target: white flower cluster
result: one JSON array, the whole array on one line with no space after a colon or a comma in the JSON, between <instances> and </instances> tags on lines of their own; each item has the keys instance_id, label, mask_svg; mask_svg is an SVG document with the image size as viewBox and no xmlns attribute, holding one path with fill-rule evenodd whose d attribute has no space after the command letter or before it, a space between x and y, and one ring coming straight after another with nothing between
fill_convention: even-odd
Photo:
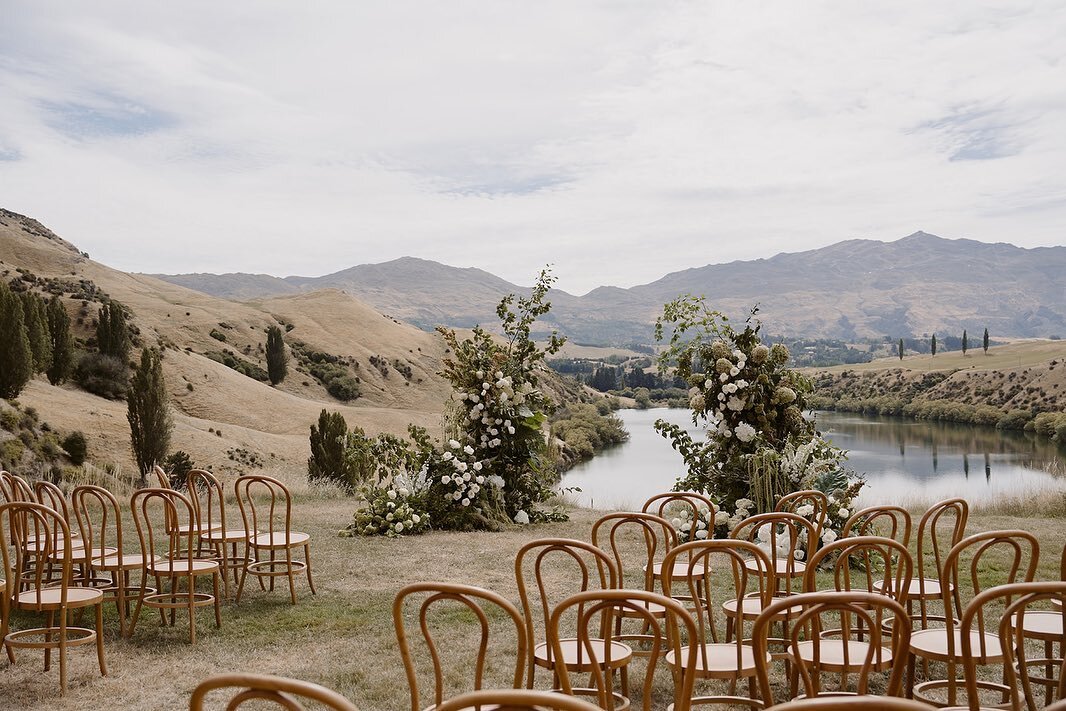
<instances>
[{"instance_id":1,"label":"white flower cluster","mask_svg":"<svg viewBox=\"0 0 1066 711\"><path fill-rule=\"evenodd\" d=\"M502 478L497 476L486 477L483 473L485 466L483 462L473 458L476 450L470 445L464 445L453 439L448 442L451 451L443 452L442 459L452 467L452 472L441 476L440 481L448 490L445 495L462 506L467 507L477 500L478 496L486 485L502 486Z\"/></svg>"},{"instance_id":2,"label":"white flower cluster","mask_svg":"<svg viewBox=\"0 0 1066 711\"><path fill-rule=\"evenodd\" d=\"M526 380L516 387L512 376L505 376L503 371L496 371L493 378L487 378L484 370L478 370L475 374L480 383L480 388L475 387L471 392L460 392L457 397L467 405L467 419L474 424L476 444L483 449L492 450L501 446L505 437L516 433L514 422L519 416L529 416L527 404L531 404L538 399L539 394L531 383Z\"/></svg>"}]
</instances>

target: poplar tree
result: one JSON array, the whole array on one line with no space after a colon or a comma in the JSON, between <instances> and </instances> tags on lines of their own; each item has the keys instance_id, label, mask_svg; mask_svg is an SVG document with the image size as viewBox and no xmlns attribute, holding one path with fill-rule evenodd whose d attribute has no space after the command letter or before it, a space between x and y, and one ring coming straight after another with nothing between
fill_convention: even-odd
<instances>
[{"instance_id":1,"label":"poplar tree","mask_svg":"<svg viewBox=\"0 0 1066 711\"><path fill-rule=\"evenodd\" d=\"M985 327L983 337L983 344L982 342L984 354L986 355L989 347L989 335L987 327Z\"/></svg>"},{"instance_id":2,"label":"poplar tree","mask_svg":"<svg viewBox=\"0 0 1066 711\"><path fill-rule=\"evenodd\" d=\"M66 381L71 373L74 357L73 339L70 328L70 319L63 305L58 296L54 296L48 303L46 311L51 343L51 364L47 371L47 376L51 384L58 385Z\"/></svg>"},{"instance_id":3,"label":"poplar tree","mask_svg":"<svg viewBox=\"0 0 1066 711\"><path fill-rule=\"evenodd\" d=\"M931 337L931 353L932 357L935 357L937 349L937 342L936 338L935 333Z\"/></svg>"},{"instance_id":4,"label":"poplar tree","mask_svg":"<svg viewBox=\"0 0 1066 711\"><path fill-rule=\"evenodd\" d=\"M963 355L965 356L968 348L968 342L967 331L964 329L961 342L961 346Z\"/></svg>"},{"instance_id":5,"label":"poplar tree","mask_svg":"<svg viewBox=\"0 0 1066 711\"><path fill-rule=\"evenodd\" d=\"M267 330L266 356L268 375L273 386L279 383L287 376L288 357L285 350L285 346L281 329L275 325L271 325Z\"/></svg>"},{"instance_id":6,"label":"poplar tree","mask_svg":"<svg viewBox=\"0 0 1066 711\"><path fill-rule=\"evenodd\" d=\"M901 361L903 359L904 351L904 343L903 338L900 338L898 342L898 356Z\"/></svg>"},{"instance_id":7,"label":"poplar tree","mask_svg":"<svg viewBox=\"0 0 1066 711\"><path fill-rule=\"evenodd\" d=\"M21 299L13 293L5 282L0 281L0 398L16 398L33 375L33 355L24 320L24 314Z\"/></svg>"},{"instance_id":8,"label":"poplar tree","mask_svg":"<svg viewBox=\"0 0 1066 711\"><path fill-rule=\"evenodd\" d=\"M33 361L33 373L45 372L51 364L51 350L46 317L44 313L44 302L37 294L27 291L19 295L21 302L26 330L31 349Z\"/></svg>"},{"instance_id":9,"label":"poplar tree","mask_svg":"<svg viewBox=\"0 0 1066 711\"><path fill-rule=\"evenodd\" d=\"M131 432L131 447L143 479L154 465L162 462L168 452L173 425L168 406L168 397L163 374L160 353L154 349L143 348L139 365L131 378L127 397L128 409L127 417Z\"/></svg>"},{"instance_id":10,"label":"poplar tree","mask_svg":"<svg viewBox=\"0 0 1066 711\"><path fill-rule=\"evenodd\" d=\"M117 358L125 364L129 361L130 342L125 312L122 306L119 302L112 300L101 308L96 331L97 345L100 353Z\"/></svg>"}]
</instances>

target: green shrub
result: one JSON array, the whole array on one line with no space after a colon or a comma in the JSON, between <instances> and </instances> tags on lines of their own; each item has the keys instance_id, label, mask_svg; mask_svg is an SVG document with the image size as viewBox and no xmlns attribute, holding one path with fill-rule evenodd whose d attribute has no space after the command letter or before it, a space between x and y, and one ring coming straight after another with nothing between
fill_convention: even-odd
<instances>
[{"instance_id":1,"label":"green shrub","mask_svg":"<svg viewBox=\"0 0 1066 711\"><path fill-rule=\"evenodd\" d=\"M225 334L221 332L216 329L212 329L209 334L213 338L221 342L226 342L227 338Z\"/></svg>"},{"instance_id":2,"label":"green shrub","mask_svg":"<svg viewBox=\"0 0 1066 711\"><path fill-rule=\"evenodd\" d=\"M246 376L262 382L270 381L266 370L251 362L237 356L231 351L227 349L222 351L214 351L205 353L205 356L230 368Z\"/></svg>"},{"instance_id":3,"label":"green shrub","mask_svg":"<svg viewBox=\"0 0 1066 711\"><path fill-rule=\"evenodd\" d=\"M75 381L80 387L88 392L110 399L124 399L127 393L128 375L126 363L118 358L98 353L86 353L79 361L74 374Z\"/></svg>"},{"instance_id":4,"label":"green shrub","mask_svg":"<svg viewBox=\"0 0 1066 711\"><path fill-rule=\"evenodd\" d=\"M1010 411L1001 417L995 426L999 429L1018 430L1022 430L1031 418L1031 411L1015 409Z\"/></svg>"},{"instance_id":5,"label":"green shrub","mask_svg":"<svg viewBox=\"0 0 1066 711\"><path fill-rule=\"evenodd\" d=\"M1066 415L1065 417L1060 418L1055 427L1055 438L1061 445L1066 446Z\"/></svg>"},{"instance_id":6,"label":"green shrub","mask_svg":"<svg viewBox=\"0 0 1066 711\"><path fill-rule=\"evenodd\" d=\"M1052 437L1055 435L1056 427L1060 421L1066 422L1066 413L1041 413L1032 420L1027 427L1032 426L1032 430L1038 434L1045 437Z\"/></svg>"},{"instance_id":7,"label":"green shrub","mask_svg":"<svg viewBox=\"0 0 1066 711\"><path fill-rule=\"evenodd\" d=\"M19 428L21 417L17 410L12 409L0 412L0 427L10 432L16 432Z\"/></svg>"},{"instance_id":8,"label":"green shrub","mask_svg":"<svg viewBox=\"0 0 1066 711\"><path fill-rule=\"evenodd\" d=\"M0 442L0 468L7 470L15 470L21 462L25 450L25 446L17 437Z\"/></svg>"},{"instance_id":9,"label":"green shrub","mask_svg":"<svg viewBox=\"0 0 1066 711\"><path fill-rule=\"evenodd\" d=\"M334 397L343 401L349 401L357 399L361 394L360 383L356 378L347 375L330 380L326 385L327 392Z\"/></svg>"},{"instance_id":10,"label":"green shrub","mask_svg":"<svg viewBox=\"0 0 1066 711\"><path fill-rule=\"evenodd\" d=\"M171 487L177 490L185 490L188 485L188 474L195 467L190 457L185 451L179 450L169 455L163 462L163 468L168 474Z\"/></svg>"},{"instance_id":11,"label":"green shrub","mask_svg":"<svg viewBox=\"0 0 1066 711\"><path fill-rule=\"evenodd\" d=\"M79 466L83 464L87 457L87 441L85 435L79 431L74 431L62 440L61 445L66 452L73 464Z\"/></svg>"}]
</instances>

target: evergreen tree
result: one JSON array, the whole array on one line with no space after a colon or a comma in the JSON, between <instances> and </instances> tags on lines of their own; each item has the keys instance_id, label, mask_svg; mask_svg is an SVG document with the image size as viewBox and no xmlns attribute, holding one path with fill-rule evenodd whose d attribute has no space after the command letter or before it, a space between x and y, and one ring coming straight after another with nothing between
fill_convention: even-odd
<instances>
[{"instance_id":1,"label":"evergreen tree","mask_svg":"<svg viewBox=\"0 0 1066 711\"><path fill-rule=\"evenodd\" d=\"M936 338L935 333L931 336L931 356L935 357L937 349L937 342Z\"/></svg>"},{"instance_id":2,"label":"evergreen tree","mask_svg":"<svg viewBox=\"0 0 1066 711\"><path fill-rule=\"evenodd\" d=\"M901 361L903 359L904 351L904 341L901 337L898 342L898 356Z\"/></svg>"},{"instance_id":3,"label":"evergreen tree","mask_svg":"<svg viewBox=\"0 0 1066 711\"><path fill-rule=\"evenodd\" d=\"M25 324L33 358L33 373L45 372L51 364L51 347L46 316L44 313L43 300L35 293L27 291L19 295L22 305Z\"/></svg>"},{"instance_id":4,"label":"evergreen tree","mask_svg":"<svg viewBox=\"0 0 1066 711\"><path fill-rule=\"evenodd\" d=\"M169 447L173 425L168 406L168 397L162 370L161 356L157 350L144 348L141 354L140 364L131 378L128 396L128 412L127 417L131 431L131 447L143 480L153 465L163 462Z\"/></svg>"},{"instance_id":5,"label":"evergreen tree","mask_svg":"<svg viewBox=\"0 0 1066 711\"><path fill-rule=\"evenodd\" d=\"M73 366L74 356L73 339L70 328L70 319L63 305L58 296L54 296L47 304L47 318L50 336L52 357L51 364L47 371L48 380L54 385L58 385L66 381L70 374Z\"/></svg>"},{"instance_id":6,"label":"evergreen tree","mask_svg":"<svg viewBox=\"0 0 1066 711\"><path fill-rule=\"evenodd\" d=\"M349 490L353 488L357 477L353 465L346 455L348 439L348 427L341 413L331 413L324 409L320 413L317 425L312 424L310 430L310 440L311 456L308 460L308 476L310 481L322 480L335 482Z\"/></svg>"},{"instance_id":7,"label":"evergreen tree","mask_svg":"<svg viewBox=\"0 0 1066 711\"><path fill-rule=\"evenodd\" d=\"M24 314L21 299L10 290L5 281L0 280L0 398L16 398L33 374L33 354L24 320Z\"/></svg>"},{"instance_id":8,"label":"evergreen tree","mask_svg":"<svg viewBox=\"0 0 1066 711\"><path fill-rule=\"evenodd\" d=\"M130 341L125 311L119 302L112 300L101 308L96 331L98 349L102 354L114 357L125 363L129 360Z\"/></svg>"},{"instance_id":9,"label":"evergreen tree","mask_svg":"<svg viewBox=\"0 0 1066 711\"><path fill-rule=\"evenodd\" d=\"M267 330L266 356L268 375L271 383L275 385L283 381L287 374L288 357L286 353L282 330L277 325L271 325Z\"/></svg>"},{"instance_id":10,"label":"evergreen tree","mask_svg":"<svg viewBox=\"0 0 1066 711\"><path fill-rule=\"evenodd\" d=\"M965 328L962 336L961 347L963 355L965 356L968 348L968 341L967 332Z\"/></svg>"},{"instance_id":11,"label":"evergreen tree","mask_svg":"<svg viewBox=\"0 0 1066 711\"><path fill-rule=\"evenodd\" d=\"M989 335L987 327L984 329L983 340L983 344L982 342L984 354L986 355L989 347Z\"/></svg>"}]
</instances>

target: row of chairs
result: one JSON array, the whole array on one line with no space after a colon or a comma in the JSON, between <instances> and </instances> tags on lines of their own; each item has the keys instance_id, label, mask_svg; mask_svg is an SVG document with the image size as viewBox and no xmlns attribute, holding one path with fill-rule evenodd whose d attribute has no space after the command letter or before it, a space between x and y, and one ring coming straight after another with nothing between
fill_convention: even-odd
<instances>
[{"instance_id":1,"label":"row of chairs","mask_svg":"<svg viewBox=\"0 0 1066 711\"><path fill-rule=\"evenodd\" d=\"M113 601L117 607L120 636L132 636L143 607L158 609L163 624L175 625L175 611L188 610L190 643L196 642L195 609L213 606L216 626L221 626L221 598L229 596L229 577L232 572L239 602L248 574L273 588L275 577L287 576L292 603L296 602L294 576L306 572L311 590L315 593L310 567L310 536L291 528L291 496L281 481L261 475L245 475L234 481L234 494L240 509L243 527L227 526L224 491L220 481L209 472L194 469L189 476L188 495L170 488L169 478L157 468L158 486L133 492L128 510L136 527L138 547L132 548L123 533L124 509L109 490L90 485L74 487L69 500L58 486L43 480L31 485L20 477L0 471L0 552L4 555L0 591L0 640L13 664L16 649L44 649L46 670L50 668L52 650L58 650L61 690L66 691L66 649L95 642L101 675L107 674L103 643L103 604ZM45 626L8 632L12 610L45 614ZM69 626L71 612L93 608L96 620L94 629ZM211 593L197 591L198 579L211 579ZM293 550L303 548L304 560L294 560ZM139 583L131 578L139 572Z\"/></svg>"},{"instance_id":2,"label":"row of chairs","mask_svg":"<svg viewBox=\"0 0 1066 711\"><path fill-rule=\"evenodd\" d=\"M792 697L802 681L806 697L823 694L822 674L840 675L842 689L853 675L857 693L869 693L871 671L889 671L885 694L910 696L915 687L917 660L922 660L927 679L917 689L921 699L936 704L933 691L942 690L953 705L972 679L981 688L995 690L1017 707L1036 708L1034 685L1046 688L1046 701L1061 697L1062 600L1066 583L1033 583L1039 554L1037 540L1025 531L991 531L963 538L967 508L961 499L939 503L923 515L920 531L951 518L949 548L934 534L926 547L937 566L936 578L913 577L909 514L894 507L874 507L855 514L842 527L846 537L817 549L812 540L799 547L796 531L811 533L812 522L787 510L753 516L734 528L731 539L677 542L675 527L652 497L643 511L604 515L593 527L592 544L566 539L545 539L528 543L517 554L515 568L522 611L497 594L483 589L437 583L417 583L398 592L394 607L394 621L415 711L420 708L417 677L405 629L405 599L424 596L418 615L432 661L436 704L443 702L441 657L426 626L429 608L439 600L459 601L483 621L474 688L481 684L488 632L481 604L489 602L511 619L517 632L515 684L532 687L535 667L551 669L554 687L570 691L570 673L590 674L590 686L582 691L594 695L604 709L624 707L629 693L627 671L633 656L643 654L652 666L663 661L675 676L674 708L687 708L694 679L722 679L729 683L728 694L697 697L696 702L744 703L758 708L773 704L769 667L772 659L783 659ZM643 543L643 590L626 589L620 530L635 526ZM554 554L569 560L578 592L560 601L550 588L565 576L548 579L545 561ZM1005 586L982 590L976 571L989 565L1003 566ZM1032 659L1023 642L1034 639L1060 645L1059 657ZM1003 663L1004 683L977 682L975 666ZM997 631L989 609L1021 599ZM947 663L946 679L928 680L928 660ZM796 549L814 553L801 572L796 570ZM934 588L945 614L931 615L928 607ZM538 616L544 622L544 642L536 643L533 619ZM649 709L653 668L648 670L642 694ZM748 679L748 698L735 696L735 683ZM658 503L685 501L685 494L661 494ZM969 606L961 606L962 581L971 589ZM830 593L818 591L819 577L831 579ZM921 608L918 614L907 608L917 591ZM570 613L569 630L577 633L564 637L562 619ZM626 619L636 623L637 631L623 632ZM960 579L958 570L965 560L970 574ZM792 545L775 546L775 533ZM876 527L897 537L871 535ZM1041 604L1057 606L1049 610L1030 609ZM614 692L614 676L620 680L621 693ZM715 622L724 612L724 631ZM541 604L534 612L532 590ZM745 621L751 623L751 635L744 635ZM1023 641L1009 644L1010 634ZM763 531L769 542L751 531Z\"/></svg>"}]
</instances>

